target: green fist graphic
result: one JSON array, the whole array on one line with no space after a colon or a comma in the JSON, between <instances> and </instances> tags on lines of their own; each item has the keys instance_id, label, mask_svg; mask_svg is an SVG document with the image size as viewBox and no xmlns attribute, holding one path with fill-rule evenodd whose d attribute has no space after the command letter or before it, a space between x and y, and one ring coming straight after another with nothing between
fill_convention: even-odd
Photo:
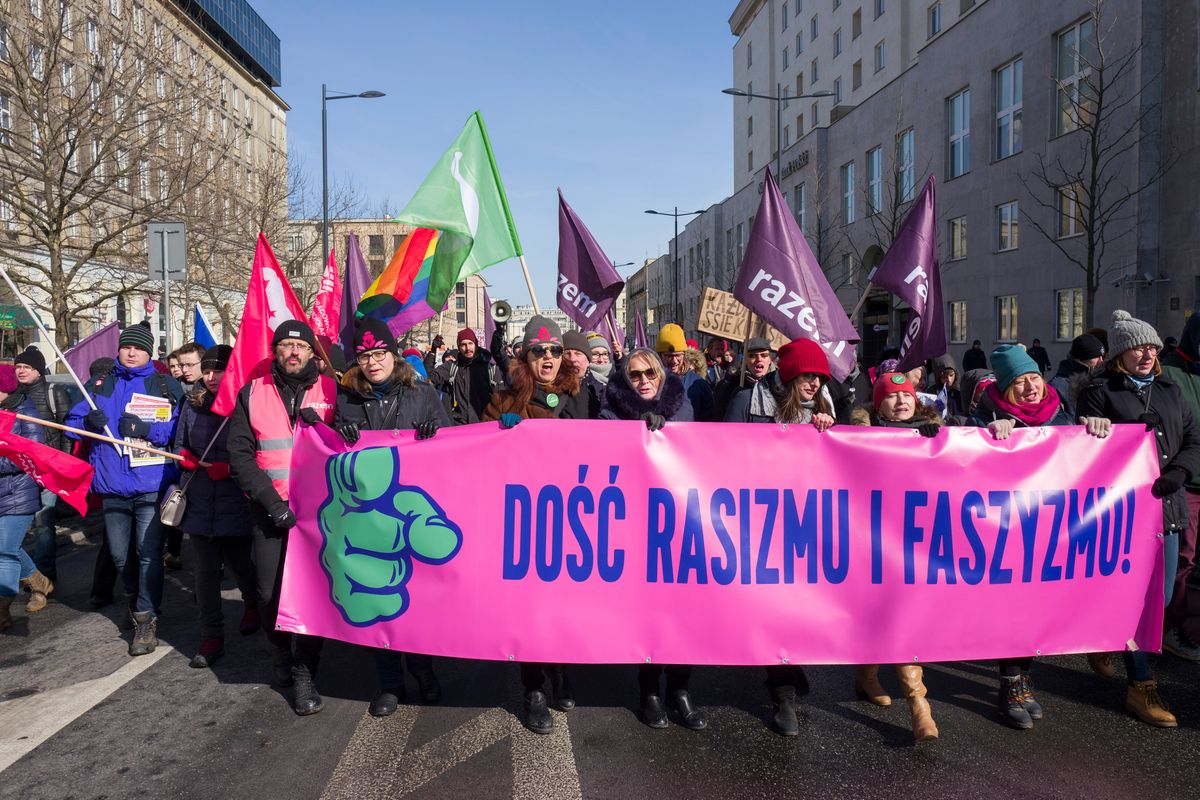
<instances>
[{"instance_id":1,"label":"green fist graphic","mask_svg":"<svg viewBox=\"0 0 1200 800\"><path fill-rule=\"evenodd\" d=\"M318 519L323 541L320 553L321 563L331 582L332 600L350 625L364 626L401 616L409 606L408 584L415 560L434 565L446 563L457 553L462 543L462 531L421 487L399 485L399 454L395 448L369 448L335 456L327 461L328 496L320 509Z\"/></svg>"}]
</instances>

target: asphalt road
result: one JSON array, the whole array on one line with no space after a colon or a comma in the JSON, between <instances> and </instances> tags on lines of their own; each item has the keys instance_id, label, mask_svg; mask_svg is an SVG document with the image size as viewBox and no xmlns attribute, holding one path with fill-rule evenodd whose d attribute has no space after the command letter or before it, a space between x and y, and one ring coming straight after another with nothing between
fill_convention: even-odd
<instances>
[{"instance_id":1,"label":"asphalt road","mask_svg":"<svg viewBox=\"0 0 1200 800\"><path fill-rule=\"evenodd\" d=\"M885 710L854 699L851 667L811 668L812 693L804 704L801 736L785 740L765 728L770 710L758 668L697 668L692 693L709 714L710 729L696 734L677 725L658 732L638 723L634 667L572 667L579 707L567 715L557 713L555 734L542 738L524 730L517 719L520 691L515 665L439 659L445 700L435 708L409 703L389 719L373 720L364 712L374 689L373 671L363 651L333 642L327 646L320 676L326 710L310 718L295 717L284 694L269 684L268 646L262 634L243 639L235 631L240 609L236 588L227 589L227 655L211 671L188 668L198 638L188 570L169 573L157 653L132 660L127 654L128 635L116 628L117 605L94 613L86 604L95 549L87 544L66 549L60 559L59 586L48 609L28 619L20 609L15 626L0 637L0 799L209 798L593 798L734 797L739 798L980 796L1066 798L1178 798L1194 795L1200 785L1200 665L1165 656L1155 666L1163 694L1182 721L1179 730L1153 730L1122 711L1123 682L1103 682L1089 671L1082 656L1042 659L1033 670L1046 716L1032 732L1011 731L996 720L994 666L961 662L927 667L926 679L941 739L914 747L903 701ZM884 684L896 693L894 678L884 669Z\"/></svg>"}]
</instances>

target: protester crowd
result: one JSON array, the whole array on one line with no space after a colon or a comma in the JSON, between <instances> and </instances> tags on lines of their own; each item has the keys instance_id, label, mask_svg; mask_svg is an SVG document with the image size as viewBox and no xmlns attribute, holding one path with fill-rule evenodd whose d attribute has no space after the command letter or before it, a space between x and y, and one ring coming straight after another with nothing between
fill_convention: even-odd
<instances>
[{"instance_id":1,"label":"protester crowd","mask_svg":"<svg viewBox=\"0 0 1200 800\"><path fill-rule=\"evenodd\" d=\"M289 535L297 521L287 501L291 450L297 421L329 426L350 444L365 430L413 429L418 441L435 437L441 428L495 421L508 430L528 419L639 420L651 431L687 421L810 424L822 432L844 425L877 426L937 438L947 426L980 426L1002 441L1018 428L1077 425L1104 439L1114 423L1137 423L1155 432L1161 470L1152 492L1162 502L1164 546L1164 651L1200 663L1200 646L1189 637L1186 581L1195 565L1200 484L1200 314L1192 316L1171 352L1151 325L1118 310L1109 327L1080 335L1055 370L1042 346L1002 345L985 354L976 340L959 369L949 354L902 372L897 349L837 382L822 346L804 338L775 349L766 338L747 339L738 358L730 341L712 339L702 352L677 324L662 325L654 346L628 351L599 333L563 332L553 320L537 315L508 342L503 324L484 348L473 329L462 329L449 349L439 336L426 352L401 349L386 323L360 319L347 355L317 338L305 321L284 321L274 331L271 366L240 389L232 414L220 417L212 409L232 348L186 345L168 356L163 373L152 358L155 338L146 322L123 330L115 358L95 363L86 388L91 397L75 403L46 380L46 362L34 347L0 368L0 409L66 425L66 432L20 421L14 433L85 457L96 468L92 487L105 522L91 599L96 607L112 602L114 581L123 580L133 657L156 649L165 569L181 567L183 535L189 536L200 641L190 665L207 669L226 653L221 578L230 574L242 593L241 635L265 631L271 643L274 682L291 689L294 712L307 716L323 708L317 681L323 640L274 630ZM11 625L11 607L24 590L28 614L45 608L55 583L55 499L8 459L0 459L0 631ZM639 665L636 684L644 724L664 728L672 717L691 730L707 727L705 713L690 691L691 665ZM421 702L436 703L442 695L432 656L379 650L372 653L379 689L368 710L385 717L406 700L406 672L415 680ZM521 664L525 726L540 734L553 730L551 706L565 712L576 706L567 664ZM1034 692L1032 657L998 662L997 716L1012 728L1029 729L1045 713ZM1127 711L1152 726L1173 727L1178 723L1158 691L1147 654L1137 649L1123 652ZM773 705L772 728L783 736L798 734L797 706L809 686L801 665L768 666L765 682ZM917 741L938 738L920 664L894 666ZM113 444L89 441L78 430L137 438L179 457L135 465ZM876 665L861 665L853 683L857 697L883 707L893 702ZM165 402L170 412L150 421L129 411L144 394ZM1108 679L1116 675L1111 653L1088 654L1090 668ZM165 500L178 487L187 501L167 525ZM32 536L32 557L22 546L27 533Z\"/></svg>"}]
</instances>

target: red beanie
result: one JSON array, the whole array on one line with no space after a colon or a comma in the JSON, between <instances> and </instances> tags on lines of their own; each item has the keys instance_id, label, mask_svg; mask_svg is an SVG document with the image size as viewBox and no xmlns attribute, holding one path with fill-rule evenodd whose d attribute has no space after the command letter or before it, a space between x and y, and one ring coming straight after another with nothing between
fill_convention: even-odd
<instances>
[{"instance_id":1,"label":"red beanie","mask_svg":"<svg viewBox=\"0 0 1200 800\"><path fill-rule=\"evenodd\" d=\"M472 328L466 327L458 332L456 342L461 342L465 340L470 340L478 346L478 341L476 333Z\"/></svg>"},{"instance_id":2,"label":"red beanie","mask_svg":"<svg viewBox=\"0 0 1200 800\"><path fill-rule=\"evenodd\" d=\"M415 356L420 358L422 354L418 349L414 348L406 348L401 354L402 358L407 358L410 356Z\"/></svg>"},{"instance_id":3,"label":"red beanie","mask_svg":"<svg viewBox=\"0 0 1200 800\"><path fill-rule=\"evenodd\" d=\"M779 348L777 367L783 382L787 384L801 374L812 373L823 376L826 381L831 377L828 359L822 347L811 339L799 338Z\"/></svg>"},{"instance_id":4,"label":"red beanie","mask_svg":"<svg viewBox=\"0 0 1200 800\"><path fill-rule=\"evenodd\" d=\"M894 393L910 393L916 400L916 391L909 379L904 373L893 372L880 375L873 386L872 398L873 406L877 411L882 400L886 395Z\"/></svg>"}]
</instances>

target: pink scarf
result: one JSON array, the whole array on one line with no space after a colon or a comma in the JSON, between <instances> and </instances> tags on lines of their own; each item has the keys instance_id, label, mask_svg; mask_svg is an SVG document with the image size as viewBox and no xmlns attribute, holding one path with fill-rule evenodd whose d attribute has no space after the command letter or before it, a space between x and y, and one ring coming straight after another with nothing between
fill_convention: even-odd
<instances>
[{"instance_id":1,"label":"pink scarf","mask_svg":"<svg viewBox=\"0 0 1200 800\"><path fill-rule=\"evenodd\" d=\"M988 396L997 409L1015 418L1024 424L1033 427L1040 426L1052 419L1058 411L1060 406L1060 398L1057 391L1047 385L1044 398L1040 402L1032 403L1010 403L998 389L997 384L993 383L985 387Z\"/></svg>"}]
</instances>

